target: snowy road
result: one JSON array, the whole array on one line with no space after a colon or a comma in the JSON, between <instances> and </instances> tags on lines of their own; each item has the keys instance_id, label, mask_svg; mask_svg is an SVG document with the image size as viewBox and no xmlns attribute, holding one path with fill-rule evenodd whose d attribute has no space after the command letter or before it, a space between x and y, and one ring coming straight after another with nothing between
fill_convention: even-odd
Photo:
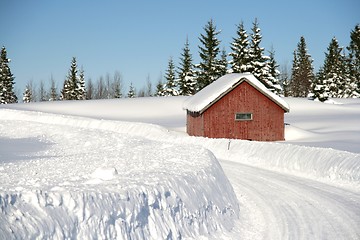
<instances>
[{"instance_id":1,"label":"snowy road","mask_svg":"<svg viewBox=\"0 0 360 240\"><path fill-rule=\"evenodd\" d=\"M240 202L241 215L240 220L242 226L238 231L242 233L239 239L360 239L360 194L349 190L336 187L315 181L261 169L234 162L222 160L220 162L234 189Z\"/></svg>"}]
</instances>

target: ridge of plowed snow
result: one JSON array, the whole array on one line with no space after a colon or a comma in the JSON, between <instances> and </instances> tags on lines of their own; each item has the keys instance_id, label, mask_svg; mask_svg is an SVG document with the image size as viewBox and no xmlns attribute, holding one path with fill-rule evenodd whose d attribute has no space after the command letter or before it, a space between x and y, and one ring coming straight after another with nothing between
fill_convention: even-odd
<instances>
[{"instance_id":1,"label":"ridge of plowed snow","mask_svg":"<svg viewBox=\"0 0 360 240\"><path fill-rule=\"evenodd\" d=\"M230 230L239 216L239 208L236 196L218 161L211 152L197 145L180 144L154 140L121 132L144 131L149 135L160 132L166 135L166 129L152 125L106 121L41 113L7 110L1 109L0 114L1 123L0 132L3 139L35 139L43 145L39 151L31 152L19 152L19 160L8 162L4 157L0 163L0 204L1 208L0 221L0 239L21 238L70 238L87 239L91 238L148 239L173 239L206 235L215 231Z\"/></svg>"}]
</instances>

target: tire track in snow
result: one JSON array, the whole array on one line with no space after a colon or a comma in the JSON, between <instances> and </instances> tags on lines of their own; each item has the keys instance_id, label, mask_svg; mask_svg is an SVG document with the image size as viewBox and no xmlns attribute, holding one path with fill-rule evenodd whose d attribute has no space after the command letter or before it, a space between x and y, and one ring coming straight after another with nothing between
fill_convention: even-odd
<instances>
[{"instance_id":1,"label":"tire track in snow","mask_svg":"<svg viewBox=\"0 0 360 240\"><path fill-rule=\"evenodd\" d=\"M241 164L229 161L221 160L220 162L224 170L233 186L239 200L241 212L240 220L243 227L240 232L242 233L241 239L360 239L360 194L349 190L336 187L319 182L294 176L287 175Z\"/></svg>"}]
</instances>

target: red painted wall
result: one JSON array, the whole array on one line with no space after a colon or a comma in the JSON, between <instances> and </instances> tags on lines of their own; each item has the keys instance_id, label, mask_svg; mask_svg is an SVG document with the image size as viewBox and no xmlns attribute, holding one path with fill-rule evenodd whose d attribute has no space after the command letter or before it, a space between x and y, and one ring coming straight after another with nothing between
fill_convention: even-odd
<instances>
[{"instance_id":1,"label":"red painted wall","mask_svg":"<svg viewBox=\"0 0 360 240\"><path fill-rule=\"evenodd\" d=\"M187 131L189 135L197 136L201 136L213 138L232 138L262 141L267 141L284 140L284 110L279 106L245 81L238 86L210 107L200 116L191 116L188 112L187 119ZM253 119L249 121L235 121L235 113L253 113Z\"/></svg>"}]
</instances>

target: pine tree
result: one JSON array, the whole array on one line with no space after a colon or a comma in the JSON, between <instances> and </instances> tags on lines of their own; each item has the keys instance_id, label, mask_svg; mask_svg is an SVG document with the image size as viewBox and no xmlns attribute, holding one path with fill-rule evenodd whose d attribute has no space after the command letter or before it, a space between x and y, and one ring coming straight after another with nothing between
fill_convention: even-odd
<instances>
[{"instance_id":1,"label":"pine tree","mask_svg":"<svg viewBox=\"0 0 360 240\"><path fill-rule=\"evenodd\" d=\"M329 93L328 92L329 97L342 97L346 96L345 91L348 87L348 81L346 73L346 64L344 55L341 54L342 50L338 43L337 39L334 37L331 41L325 54L325 58L323 67L322 71L319 75L322 80L326 85L328 89Z\"/></svg>"},{"instance_id":2,"label":"pine tree","mask_svg":"<svg viewBox=\"0 0 360 240\"><path fill-rule=\"evenodd\" d=\"M122 98L122 80L121 75L117 70L114 75L113 88L112 86L113 90L113 97L116 98Z\"/></svg>"},{"instance_id":3,"label":"pine tree","mask_svg":"<svg viewBox=\"0 0 360 240\"><path fill-rule=\"evenodd\" d=\"M324 77L323 68L320 68L319 71L316 76L314 81L311 86L312 90L310 97L315 100L317 100L323 102L329 99L329 89L326 82L326 78L325 80Z\"/></svg>"},{"instance_id":4,"label":"pine tree","mask_svg":"<svg viewBox=\"0 0 360 240\"><path fill-rule=\"evenodd\" d=\"M64 82L62 91L61 92L61 99L64 100L85 100L86 98L85 82L83 69L80 70L80 73L78 77L78 72L76 58L74 57L73 56L70 69L67 77Z\"/></svg>"},{"instance_id":5,"label":"pine tree","mask_svg":"<svg viewBox=\"0 0 360 240\"><path fill-rule=\"evenodd\" d=\"M65 100L77 100L77 91L76 93L77 87L78 78L77 75L77 66L76 59L74 56L72 59L71 65L67 78L65 79L63 88L62 93L62 99Z\"/></svg>"},{"instance_id":6,"label":"pine tree","mask_svg":"<svg viewBox=\"0 0 360 240\"><path fill-rule=\"evenodd\" d=\"M79 76L76 83L76 100L86 100L86 94L85 83L84 70L82 69L81 68Z\"/></svg>"},{"instance_id":7,"label":"pine tree","mask_svg":"<svg viewBox=\"0 0 360 240\"><path fill-rule=\"evenodd\" d=\"M257 21L257 18L253 23L251 38L249 49L249 66L247 70L251 73L261 82L268 88L270 89L274 89L274 87L271 80L272 76L270 75L268 61L269 61L269 57L264 55L263 52L264 52L264 48L260 47L260 44L262 39L261 30Z\"/></svg>"},{"instance_id":8,"label":"pine tree","mask_svg":"<svg viewBox=\"0 0 360 240\"><path fill-rule=\"evenodd\" d=\"M158 82L156 86L156 89L155 96L160 97L160 96L164 96L164 84L162 82L161 77L160 77Z\"/></svg>"},{"instance_id":9,"label":"pine tree","mask_svg":"<svg viewBox=\"0 0 360 240\"><path fill-rule=\"evenodd\" d=\"M283 90L283 94L286 98L287 97L291 95L290 86L290 75L289 73L287 64L283 65L282 64L279 77L280 81Z\"/></svg>"},{"instance_id":10,"label":"pine tree","mask_svg":"<svg viewBox=\"0 0 360 240\"><path fill-rule=\"evenodd\" d=\"M279 65L277 65L277 63L275 59L275 52L272 48L271 51L269 53L269 64L268 62L270 76L269 80L271 81L272 87L270 90L280 96L281 95L283 94L283 90L279 79L280 73L278 69Z\"/></svg>"},{"instance_id":11,"label":"pine tree","mask_svg":"<svg viewBox=\"0 0 360 240\"><path fill-rule=\"evenodd\" d=\"M2 47L1 51L0 62L0 104L4 104L15 103L17 102L17 97L15 93L14 92L14 84L15 84L13 75L11 72L9 65L10 59L7 58L7 52L5 47Z\"/></svg>"},{"instance_id":12,"label":"pine tree","mask_svg":"<svg viewBox=\"0 0 360 240\"><path fill-rule=\"evenodd\" d=\"M132 81L130 84L129 91L127 95L128 98L135 98L136 96L136 91L134 87L133 86Z\"/></svg>"},{"instance_id":13,"label":"pine tree","mask_svg":"<svg viewBox=\"0 0 360 240\"><path fill-rule=\"evenodd\" d=\"M32 95L32 91L30 86L28 85L27 85L23 94L23 102L25 103L29 103L33 101Z\"/></svg>"},{"instance_id":14,"label":"pine tree","mask_svg":"<svg viewBox=\"0 0 360 240\"><path fill-rule=\"evenodd\" d=\"M196 78L197 84L197 90L200 90L214 81L221 76L221 71L218 56L220 52L219 48L220 42L216 37L220 32L216 30L216 27L211 19L204 28L205 34L201 34L199 39L202 45L203 46L199 46L199 51L201 62L197 66Z\"/></svg>"},{"instance_id":15,"label":"pine tree","mask_svg":"<svg viewBox=\"0 0 360 240\"><path fill-rule=\"evenodd\" d=\"M168 64L168 68L167 68L165 76L166 82L164 86L164 96L175 96L179 95L177 88L176 90L177 85L175 79L175 66L172 58L170 58Z\"/></svg>"},{"instance_id":16,"label":"pine tree","mask_svg":"<svg viewBox=\"0 0 360 240\"><path fill-rule=\"evenodd\" d=\"M290 86L291 84L291 92L292 96L297 97L307 97L311 89L311 85L314 79L314 76L311 56L307 52L305 38L302 36L299 43L298 42L297 48L294 52L294 56L292 70Z\"/></svg>"},{"instance_id":17,"label":"pine tree","mask_svg":"<svg viewBox=\"0 0 360 240\"><path fill-rule=\"evenodd\" d=\"M350 34L350 43L348 47L347 48L349 52L348 55L348 71L350 79L350 84L354 86L355 86L357 94L354 94L354 97L360 97L360 44L360 24L357 24Z\"/></svg>"},{"instance_id":18,"label":"pine tree","mask_svg":"<svg viewBox=\"0 0 360 240\"><path fill-rule=\"evenodd\" d=\"M245 29L244 28L243 22L241 22L237 27L237 33L236 31L237 37L233 38L233 42L231 44L231 48L232 52L228 54L233 58L230 61L231 68L232 72L237 73L249 72L250 65L249 49L249 45L248 36Z\"/></svg>"},{"instance_id":19,"label":"pine tree","mask_svg":"<svg viewBox=\"0 0 360 240\"><path fill-rule=\"evenodd\" d=\"M219 75L222 76L226 74L227 74L228 69L228 65L227 54L225 48L223 48L223 51L222 49L221 54L219 62Z\"/></svg>"},{"instance_id":20,"label":"pine tree","mask_svg":"<svg viewBox=\"0 0 360 240\"><path fill-rule=\"evenodd\" d=\"M180 66L178 69L178 74L179 78L178 82L179 88L179 95L192 95L194 94L196 89L195 88L196 83L194 73L192 61L192 56L190 52L189 44L188 39L186 39L185 46L181 55L180 60Z\"/></svg>"}]
</instances>

